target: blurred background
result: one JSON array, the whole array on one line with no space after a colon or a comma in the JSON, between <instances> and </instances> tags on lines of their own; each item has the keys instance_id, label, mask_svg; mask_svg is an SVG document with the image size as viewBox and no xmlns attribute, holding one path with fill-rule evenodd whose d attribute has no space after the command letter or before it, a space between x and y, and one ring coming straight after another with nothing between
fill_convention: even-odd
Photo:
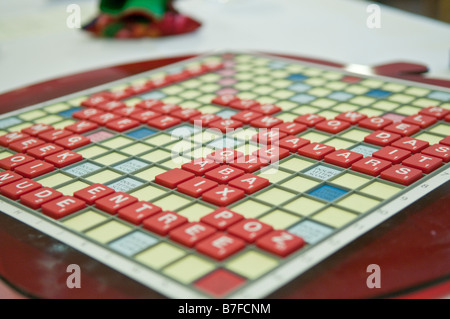
<instances>
[{"instance_id":1,"label":"blurred background","mask_svg":"<svg viewBox=\"0 0 450 319\"><path fill-rule=\"evenodd\" d=\"M85 31L68 27L67 20L70 14L66 11L70 4L77 4L80 8L82 26L98 15L99 0L16 0L11 1L0 1L0 93L31 84L89 70L120 64L152 59L208 52L212 50L251 50L310 57L350 64L375 65L396 61L405 61L426 64L430 69L430 76L450 78L450 24L444 21L449 21L450 9L450 0L382 0L375 2L358 0L175 0L174 5L180 12L201 22L202 26L192 33L158 38L126 39L97 38ZM375 3L380 6L380 28L369 28L367 22L371 14L367 9L369 5Z\"/></svg>"}]
</instances>

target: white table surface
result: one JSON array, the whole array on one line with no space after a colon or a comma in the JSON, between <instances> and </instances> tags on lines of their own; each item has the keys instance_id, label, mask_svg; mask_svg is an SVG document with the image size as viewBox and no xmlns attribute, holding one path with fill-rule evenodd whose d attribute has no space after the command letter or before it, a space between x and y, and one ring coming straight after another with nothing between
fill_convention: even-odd
<instances>
[{"instance_id":1,"label":"white table surface","mask_svg":"<svg viewBox=\"0 0 450 319\"><path fill-rule=\"evenodd\" d=\"M381 6L381 29L370 29L365 25L369 15L366 11L369 2L357 0L178 0L174 3L180 11L197 19L204 24L196 33L157 39L117 40L95 38L78 29L69 29L66 25L66 7L71 3L80 4L82 21L86 22L93 18L97 11L98 2L90 0L6 0L0 2L0 93L23 86L66 75L106 66L157 58L203 52L216 49L245 50L254 50L315 57L339 62L372 65L395 61L407 61L427 64L431 69L430 75L450 79L450 25L445 23Z\"/></svg>"}]
</instances>

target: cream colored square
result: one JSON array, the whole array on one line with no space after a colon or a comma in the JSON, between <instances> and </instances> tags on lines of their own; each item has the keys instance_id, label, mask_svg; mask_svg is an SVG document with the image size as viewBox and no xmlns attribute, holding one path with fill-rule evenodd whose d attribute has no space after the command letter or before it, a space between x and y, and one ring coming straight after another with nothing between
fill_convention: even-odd
<instances>
[{"instance_id":1,"label":"cream colored square","mask_svg":"<svg viewBox=\"0 0 450 319\"><path fill-rule=\"evenodd\" d=\"M120 151L127 154L132 155L137 155L148 151L154 148L146 144L138 142L139 143L136 143L121 149Z\"/></svg>"},{"instance_id":2,"label":"cream colored square","mask_svg":"<svg viewBox=\"0 0 450 319\"><path fill-rule=\"evenodd\" d=\"M299 115L310 114L315 114L315 113L320 110L318 108L307 105L304 105L291 110L291 112L295 113Z\"/></svg>"},{"instance_id":3,"label":"cream colored square","mask_svg":"<svg viewBox=\"0 0 450 319\"><path fill-rule=\"evenodd\" d=\"M204 104L208 104L211 103L212 99L213 99L217 96L214 94L206 94L196 99L198 101Z\"/></svg>"},{"instance_id":4,"label":"cream colored square","mask_svg":"<svg viewBox=\"0 0 450 319\"><path fill-rule=\"evenodd\" d=\"M436 134L440 134L444 136L449 136L450 134L450 125L446 124L442 123L444 124L439 124L430 129L429 128L429 132L435 133Z\"/></svg>"},{"instance_id":5,"label":"cream colored square","mask_svg":"<svg viewBox=\"0 0 450 319\"><path fill-rule=\"evenodd\" d=\"M189 255L169 266L163 270L163 273L185 284L188 284L208 273L214 269L215 265L205 259L198 257L194 255Z\"/></svg>"},{"instance_id":6,"label":"cream colored square","mask_svg":"<svg viewBox=\"0 0 450 319\"><path fill-rule=\"evenodd\" d=\"M360 190L360 192L384 199L388 199L389 198L397 193L402 190L402 188L394 186L384 183L376 181L372 183Z\"/></svg>"},{"instance_id":7,"label":"cream colored square","mask_svg":"<svg viewBox=\"0 0 450 319\"><path fill-rule=\"evenodd\" d=\"M115 152L112 152L105 155L99 157L95 159L95 162L99 163L103 165L108 166L123 160L127 159L128 157L119 153Z\"/></svg>"},{"instance_id":8,"label":"cream colored square","mask_svg":"<svg viewBox=\"0 0 450 319\"><path fill-rule=\"evenodd\" d=\"M89 237L90 237L99 242L104 244L111 241L124 235L133 229L127 225L123 223L119 222L113 220L108 222L85 233Z\"/></svg>"},{"instance_id":9,"label":"cream colored square","mask_svg":"<svg viewBox=\"0 0 450 319\"><path fill-rule=\"evenodd\" d=\"M58 191L64 194L64 195L68 195L72 196L74 192L75 192L84 188L88 187L90 184L85 183L81 181L75 181L75 182L68 184L62 187L55 189Z\"/></svg>"},{"instance_id":10,"label":"cream colored square","mask_svg":"<svg viewBox=\"0 0 450 319\"><path fill-rule=\"evenodd\" d=\"M349 93L357 95L361 95L366 93L370 90L369 89L363 86L359 85L349 85L348 87L344 89L344 91Z\"/></svg>"},{"instance_id":11,"label":"cream colored square","mask_svg":"<svg viewBox=\"0 0 450 319\"><path fill-rule=\"evenodd\" d=\"M70 106L64 103L58 103L56 104L50 105L46 107L44 107L44 110L50 113L58 113L69 109L70 107ZM85 97L81 97L76 99L79 101L78 104L73 104L74 100L67 101L72 105L74 105L78 106L80 102L85 100L87 98Z\"/></svg>"},{"instance_id":12,"label":"cream colored square","mask_svg":"<svg viewBox=\"0 0 450 319\"><path fill-rule=\"evenodd\" d=\"M439 102L441 101L430 99L425 98L422 98L418 99L413 102L412 101L412 105L418 106L423 108L435 105L437 105L442 102Z\"/></svg>"},{"instance_id":13,"label":"cream colored square","mask_svg":"<svg viewBox=\"0 0 450 319\"><path fill-rule=\"evenodd\" d=\"M76 151L83 156L83 158L87 158L89 159L94 157L105 153L108 152L108 149L97 145L91 145L93 146L89 146L81 150Z\"/></svg>"},{"instance_id":14,"label":"cream colored square","mask_svg":"<svg viewBox=\"0 0 450 319\"><path fill-rule=\"evenodd\" d=\"M384 112L373 108L369 108L363 108L358 111L359 112L362 114L366 115L368 117L372 117L381 116Z\"/></svg>"},{"instance_id":15,"label":"cream colored square","mask_svg":"<svg viewBox=\"0 0 450 319\"><path fill-rule=\"evenodd\" d=\"M263 275L268 272L274 268L278 265L278 261L275 259L254 251L247 251L236 258L226 263L225 267L230 270L238 274L253 280Z\"/></svg>"},{"instance_id":16,"label":"cream colored square","mask_svg":"<svg viewBox=\"0 0 450 319\"><path fill-rule=\"evenodd\" d=\"M294 193L288 192L275 187L270 189L266 191L260 192L255 198L273 205L279 205L291 199L296 196Z\"/></svg>"},{"instance_id":17,"label":"cream colored square","mask_svg":"<svg viewBox=\"0 0 450 319\"><path fill-rule=\"evenodd\" d=\"M279 100L269 96L261 96L259 97L258 98L258 102L262 104L262 105L267 104L274 104ZM279 106L283 109L286 110L290 108L284 108L279 105L280 103L277 103L277 106ZM289 101L284 101L284 102L288 102Z\"/></svg>"},{"instance_id":18,"label":"cream colored square","mask_svg":"<svg viewBox=\"0 0 450 319\"><path fill-rule=\"evenodd\" d=\"M116 149L124 146L129 144L133 142L133 140L132 139L121 136L117 136L117 137L112 138L101 142L102 145L108 147L112 149Z\"/></svg>"},{"instance_id":19,"label":"cream colored square","mask_svg":"<svg viewBox=\"0 0 450 319\"><path fill-rule=\"evenodd\" d=\"M248 199L234 206L232 206L231 210L242 215L246 218L256 218L261 215L268 211L271 207L267 205L257 202L251 199Z\"/></svg>"},{"instance_id":20,"label":"cream colored square","mask_svg":"<svg viewBox=\"0 0 450 319\"><path fill-rule=\"evenodd\" d=\"M281 186L288 188L296 192L305 192L319 184L319 183L311 179L299 176L297 176L281 184Z\"/></svg>"},{"instance_id":21,"label":"cream colored square","mask_svg":"<svg viewBox=\"0 0 450 319\"><path fill-rule=\"evenodd\" d=\"M340 103L331 109L340 112L345 112L354 111L358 109L359 107L352 104L346 103Z\"/></svg>"},{"instance_id":22,"label":"cream colored square","mask_svg":"<svg viewBox=\"0 0 450 319\"><path fill-rule=\"evenodd\" d=\"M350 173L344 173L344 174L330 181L333 183L347 188L354 189L359 187L365 184L370 181L370 179L365 177Z\"/></svg>"},{"instance_id":23,"label":"cream colored square","mask_svg":"<svg viewBox=\"0 0 450 319\"><path fill-rule=\"evenodd\" d=\"M287 113L278 114L280 115L275 115L275 117L284 121L285 122L293 122L294 120L294 119L298 117L298 115L285 112Z\"/></svg>"},{"instance_id":24,"label":"cream colored square","mask_svg":"<svg viewBox=\"0 0 450 319\"><path fill-rule=\"evenodd\" d=\"M123 176L111 170L107 169L87 177L85 178L89 181L93 183L99 183L103 184L113 180L121 176Z\"/></svg>"},{"instance_id":25,"label":"cream colored square","mask_svg":"<svg viewBox=\"0 0 450 319\"><path fill-rule=\"evenodd\" d=\"M179 96L170 96L166 97L160 100L164 103L167 104L179 104L182 100L183 102L183 99L178 97Z\"/></svg>"},{"instance_id":26,"label":"cream colored square","mask_svg":"<svg viewBox=\"0 0 450 319\"><path fill-rule=\"evenodd\" d=\"M324 85L327 81L325 79L319 78L309 78L303 81L303 82L309 85L314 86L324 86Z\"/></svg>"},{"instance_id":27,"label":"cream colored square","mask_svg":"<svg viewBox=\"0 0 450 319\"><path fill-rule=\"evenodd\" d=\"M141 201L152 201L156 198L168 192L166 191L151 185L150 185L139 189L129 194L139 199Z\"/></svg>"},{"instance_id":28,"label":"cream colored square","mask_svg":"<svg viewBox=\"0 0 450 319\"><path fill-rule=\"evenodd\" d=\"M343 90L348 84L344 82L334 81L327 83L324 86L324 87L337 91Z\"/></svg>"},{"instance_id":29,"label":"cream colored square","mask_svg":"<svg viewBox=\"0 0 450 319\"><path fill-rule=\"evenodd\" d=\"M384 90L386 90L392 92L398 92L403 91L406 87L406 86L401 84L395 83L387 83L381 88Z\"/></svg>"},{"instance_id":30,"label":"cream colored square","mask_svg":"<svg viewBox=\"0 0 450 319\"><path fill-rule=\"evenodd\" d=\"M23 113L18 116L20 118L26 121L30 121L41 117L46 115L47 113L41 110L37 109L38 110L35 110Z\"/></svg>"},{"instance_id":31,"label":"cream colored square","mask_svg":"<svg viewBox=\"0 0 450 319\"><path fill-rule=\"evenodd\" d=\"M391 101L396 102L403 104L409 103L415 99L415 97L413 96L397 93L398 94L394 94L387 98L387 99Z\"/></svg>"},{"instance_id":32,"label":"cream colored square","mask_svg":"<svg viewBox=\"0 0 450 319\"><path fill-rule=\"evenodd\" d=\"M285 111L290 110L295 107L299 105L298 104L290 101L281 101L276 104L276 105L280 107L281 109ZM264 102L270 104L274 102ZM260 101L263 103L263 100L261 99Z\"/></svg>"},{"instance_id":33,"label":"cream colored square","mask_svg":"<svg viewBox=\"0 0 450 319\"><path fill-rule=\"evenodd\" d=\"M143 100L140 98L130 98L132 99L128 99L123 102L125 103L127 107L131 107L136 105L137 104Z\"/></svg>"},{"instance_id":34,"label":"cream colored square","mask_svg":"<svg viewBox=\"0 0 450 319\"><path fill-rule=\"evenodd\" d=\"M349 139L356 141L364 141L364 137L370 134L372 132L369 132L362 130L354 128L342 134L341 137Z\"/></svg>"},{"instance_id":35,"label":"cream colored square","mask_svg":"<svg viewBox=\"0 0 450 319\"><path fill-rule=\"evenodd\" d=\"M276 183L292 175L286 172L285 172L273 167L271 167L261 171L260 173L256 174L257 175L264 178L268 179L271 183Z\"/></svg>"},{"instance_id":36,"label":"cream colored square","mask_svg":"<svg viewBox=\"0 0 450 319\"><path fill-rule=\"evenodd\" d=\"M371 104L376 101L376 99L371 97L363 96L358 96L349 100L349 102L355 104L363 106L366 106Z\"/></svg>"},{"instance_id":37,"label":"cream colored square","mask_svg":"<svg viewBox=\"0 0 450 319\"><path fill-rule=\"evenodd\" d=\"M90 210L89 210L69 219L66 220L62 222L64 225L77 231L80 232L87 230L87 229L92 227L101 223L107 219L107 217L97 212Z\"/></svg>"},{"instance_id":38,"label":"cream colored square","mask_svg":"<svg viewBox=\"0 0 450 319\"><path fill-rule=\"evenodd\" d=\"M417 96L423 96L427 95L430 91L431 90L423 88L415 87L411 87L403 91L407 94Z\"/></svg>"},{"instance_id":39,"label":"cream colored square","mask_svg":"<svg viewBox=\"0 0 450 319\"><path fill-rule=\"evenodd\" d=\"M203 113L214 113L218 112L222 110L222 108L217 106L211 105L206 105L201 107L197 109Z\"/></svg>"},{"instance_id":40,"label":"cream colored square","mask_svg":"<svg viewBox=\"0 0 450 319\"><path fill-rule=\"evenodd\" d=\"M164 134L159 134L151 137L145 140L143 141L145 142L154 145L158 146L166 144L173 141L170 135L168 134L162 133Z\"/></svg>"},{"instance_id":41,"label":"cream colored square","mask_svg":"<svg viewBox=\"0 0 450 319\"><path fill-rule=\"evenodd\" d=\"M335 100L323 98L320 98L316 100L310 103L312 104L310 105L315 106L324 109L324 108L328 108L336 104L337 103Z\"/></svg>"},{"instance_id":42,"label":"cream colored square","mask_svg":"<svg viewBox=\"0 0 450 319\"><path fill-rule=\"evenodd\" d=\"M307 198L307 197L302 196L298 198L284 205L283 204L283 208L288 210L298 215L303 216L308 216L326 205L318 201Z\"/></svg>"},{"instance_id":43,"label":"cream colored square","mask_svg":"<svg viewBox=\"0 0 450 319\"><path fill-rule=\"evenodd\" d=\"M196 203L192 205L177 212L180 215L186 217L190 221L199 221L201 218L214 211L212 208L202 204Z\"/></svg>"},{"instance_id":44,"label":"cream colored square","mask_svg":"<svg viewBox=\"0 0 450 319\"><path fill-rule=\"evenodd\" d=\"M270 225L275 229L285 229L296 223L302 219L299 216L293 215L280 210L276 210L258 219L262 222Z\"/></svg>"},{"instance_id":45,"label":"cream colored square","mask_svg":"<svg viewBox=\"0 0 450 319\"><path fill-rule=\"evenodd\" d=\"M179 94L179 93L184 91L184 88L178 85L172 85L161 89L160 91L166 94L167 95L175 95Z\"/></svg>"},{"instance_id":46,"label":"cream colored square","mask_svg":"<svg viewBox=\"0 0 450 319\"><path fill-rule=\"evenodd\" d=\"M442 136L435 135L430 133L422 132L424 133L419 133L419 134L414 136L414 138L426 141L430 143L430 145L437 144L438 144L441 139L442 141Z\"/></svg>"},{"instance_id":47,"label":"cream colored square","mask_svg":"<svg viewBox=\"0 0 450 319\"><path fill-rule=\"evenodd\" d=\"M158 149L145 154L138 157L141 159L142 159L146 160L150 162L155 162L153 163L159 162L163 160L170 159L172 155L170 152L164 150Z\"/></svg>"},{"instance_id":48,"label":"cream colored square","mask_svg":"<svg viewBox=\"0 0 450 319\"><path fill-rule=\"evenodd\" d=\"M328 95L332 93L332 91L331 90L320 87L318 87L311 89L306 92L309 94L318 97L323 97Z\"/></svg>"},{"instance_id":49,"label":"cream colored square","mask_svg":"<svg viewBox=\"0 0 450 319\"><path fill-rule=\"evenodd\" d=\"M337 115L338 117L339 113L329 110L324 110L326 111L322 111L318 113L317 114L326 118L327 119L334 119Z\"/></svg>"},{"instance_id":50,"label":"cream colored square","mask_svg":"<svg viewBox=\"0 0 450 319\"><path fill-rule=\"evenodd\" d=\"M50 125L54 123L59 122L64 119L63 117L56 115L49 115L45 117L39 119L38 123L46 124Z\"/></svg>"},{"instance_id":51,"label":"cream colored square","mask_svg":"<svg viewBox=\"0 0 450 319\"><path fill-rule=\"evenodd\" d=\"M280 164L280 167L296 172L297 172L301 171L314 164L314 163L297 157L293 157L285 161Z\"/></svg>"},{"instance_id":52,"label":"cream colored square","mask_svg":"<svg viewBox=\"0 0 450 319\"><path fill-rule=\"evenodd\" d=\"M52 124L53 128L58 129L63 129L67 126L74 124L76 121L68 119L54 124L53 125Z\"/></svg>"},{"instance_id":53,"label":"cream colored square","mask_svg":"<svg viewBox=\"0 0 450 319\"><path fill-rule=\"evenodd\" d=\"M322 142L330 137L330 135L327 135L325 134L312 131L311 131L299 136L310 141L313 143L316 142Z\"/></svg>"},{"instance_id":54,"label":"cream colored square","mask_svg":"<svg viewBox=\"0 0 450 319\"><path fill-rule=\"evenodd\" d=\"M380 201L363 196L358 194L352 194L348 196L337 202L338 205L351 209L360 213L364 213L368 211L380 203Z\"/></svg>"},{"instance_id":55,"label":"cream colored square","mask_svg":"<svg viewBox=\"0 0 450 319\"><path fill-rule=\"evenodd\" d=\"M409 116L412 115L417 114L421 109L416 107L410 106L404 106L397 108L395 111L396 113Z\"/></svg>"},{"instance_id":56,"label":"cream colored square","mask_svg":"<svg viewBox=\"0 0 450 319\"><path fill-rule=\"evenodd\" d=\"M337 228L341 227L347 224L355 218L357 217L357 215L341 209L334 207L328 207L311 218L315 220L323 223L330 226Z\"/></svg>"},{"instance_id":57,"label":"cream colored square","mask_svg":"<svg viewBox=\"0 0 450 319\"><path fill-rule=\"evenodd\" d=\"M384 84L384 82L379 80L373 79L366 79L362 81L361 80L360 84L371 88L373 89L378 88Z\"/></svg>"},{"instance_id":58,"label":"cream colored square","mask_svg":"<svg viewBox=\"0 0 450 319\"><path fill-rule=\"evenodd\" d=\"M42 178L38 180L37 181L37 182L46 187L54 188L56 186L64 183L69 181L73 179L74 178L70 176L59 172L56 173Z\"/></svg>"},{"instance_id":59,"label":"cream colored square","mask_svg":"<svg viewBox=\"0 0 450 319\"><path fill-rule=\"evenodd\" d=\"M237 96L237 97L241 99L248 99L252 100L257 98L258 95L250 92L241 92L235 95Z\"/></svg>"},{"instance_id":60,"label":"cream colored square","mask_svg":"<svg viewBox=\"0 0 450 319\"><path fill-rule=\"evenodd\" d=\"M355 143L354 142L350 142L339 138L334 138L332 139L327 141L325 144L329 146L335 147L336 150L343 149L347 149L347 150L352 147Z\"/></svg>"},{"instance_id":61,"label":"cream colored square","mask_svg":"<svg viewBox=\"0 0 450 319\"><path fill-rule=\"evenodd\" d=\"M175 194L170 194L154 202L154 204L162 208L163 210L178 211L181 207L186 205L191 202L191 201L185 198Z\"/></svg>"},{"instance_id":62,"label":"cream colored square","mask_svg":"<svg viewBox=\"0 0 450 319\"><path fill-rule=\"evenodd\" d=\"M5 158L13 155L14 153L7 150L3 150L5 151L0 152L0 159L4 159Z\"/></svg>"},{"instance_id":63,"label":"cream colored square","mask_svg":"<svg viewBox=\"0 0 450 319\"><path fill-rule=\"evenodd\" d=\"M154 269L159 269L182 257L186 254L182 249L178 248L173 245L169 244L163 242L148 249L142 252L135 256L136 260Z\"/></svg>"}]
</instances>

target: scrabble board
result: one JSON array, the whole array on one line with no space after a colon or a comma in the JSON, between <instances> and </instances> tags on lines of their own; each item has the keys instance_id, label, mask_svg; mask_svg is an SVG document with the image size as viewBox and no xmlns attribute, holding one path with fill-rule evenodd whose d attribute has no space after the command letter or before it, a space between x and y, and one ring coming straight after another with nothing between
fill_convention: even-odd
<instances>
[{"instance_id":1,"label":"scrabble board","mask_svg":"<svg viewBox=\"0 0 450 319\"><path fill-rule=\"evenodd\" d=\"M362 76L331 67L252 53L214 53L161 68L0 116L0 208L2 212L56 239L169 298L262 298L278 290L340 249L448 181L450 174L450 91L444 88L378 76Z\"/></svg>"}]
</instances>

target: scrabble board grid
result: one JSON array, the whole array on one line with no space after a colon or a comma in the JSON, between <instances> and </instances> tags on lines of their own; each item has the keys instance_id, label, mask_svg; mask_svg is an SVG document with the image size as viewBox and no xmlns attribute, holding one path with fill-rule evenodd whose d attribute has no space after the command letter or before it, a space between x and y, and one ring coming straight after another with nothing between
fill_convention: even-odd
<instances>
[{"instance_id":1,"label":"scrabble board grid","mask_svg":"<svg viewBox=\"0 0 450 319\"><path fill-rule=\"evenodd\" d=\"M448 180L449 165L444 165L410 186L406 186L296 154L286 157L254 174L270 179L271 185L227 206L247 218L256 218L289 230L305 222L317 224L328 234L301 249L299 253L281 259L250 244L234 256L219 262L173 242L166 237L149 234L145 251L164 246L171 248L174 257L162 266L158 265L148 266L148 259L130 261L126 254L112 248L111 244L142 228L90 206L71 215L61 218L58 222L24 206L18 210L14 201L7 198L1 199L4 212L129 275L133 278L171 297L212 297L193 286L213 269L224 269L240 277L246 277L246 283L225 297L264 297L352 240ZM75 150L84 156L84 160L35 179L39 183L68 194L94 183L99 182L147 201L182 214L194 221L215 209L215 205L162 186L153 181L154 176L178 166L170 162L172 151L181 141L170 137L170 132L180 128L190 136L209 130L196 131L191 124L183 123L166 130L160 130L143 125L119 133L103 127L81 135L92 136L92 143ZM294 91L275 89L285 86L287 80L269 81L263 76L254 78L254 83L248 82L248 64L238 65L236 78L243 80L235 85L246 90L256 86L251 92L237 93L237 97L280 105L283 110L274 116L290 121L305 112L317 111L328 118L333 118L343 111L363 112L367 109L367 115L378 116L387 111L397 114L412 115L429 103L438 103L447 108L449 103L420 97L425 90L447 91L440 88L380 77L366 79L367 85L375 89L380 87L380 81L388 80L382 87L416 94L418 98L412 101L405 94L393 93L393 102L382 103L366 96L352 99L352 104L341 103L320 97L330 95L331 88L342 88L337 80L341 70L276 58L272 63L289 64L293 75L303 70L306 75L315 76L325 73L324 77L310 79L306 86L321 86L310 93L316 97L309 107L302 104L311 98L301 94L296 100L288 100ZM4 115L10 121L3 133L20 130L34 123L47 123L58 129L76 122L71 116L80 101L93 93L113 87L121 88L122 80ZM164 102L220 113L231 111L210 102L218 88L216 71L203 75L205 96L193 89L197 84L194 79L172 85L157 91L142 95L143 98L159 98ZM351 150L355 148L369 153L383 148L361 141L359 136L373 132L357 125L336 134L327 133L310 128L296 135L317 142ZM196 158L199 150L204 156L214 150L209 145L220 136L212 133L213 138L198 142L187 141L188 149L178 152L185 163ZM447 135L449 125L441 120L417 133L435 143ZM268 267L260 270L260 278L252 276L238 267L251 255ZM249 153L259 146L255 142L243 143L238 137L243 133L239 131L224 143L237 143L237 149ZM203 273L186 280L180 277L179 263L197 266ZM70 221L91 212L98 222L76 232L77 223ZM333 200L313 195L323 187L341 191ZM368 88L350 84L347 91L362 94ZM104 226L118 232L117 238L110 237L98 229ZM332 211L342 215L344 221L326 222ZM145 73L145 79L161 77L161 69ZM127 79L127 83L141 83L143 74ZM2 146L0 150L1 159L14 154ZM364 211L354 204L365 200L370 207ZM300 212L295 209L298 200L304 201L301 205L310 211ZM174 72L190 62L183 61L170 68ZM268 57L255 58L257 65L267 63ZM275 71L273 76L280 79L290 74ZM253 68L254 75L264 74L264 68ZM248 55L241 55L236 58L248 63ZM183 84L189 91L181 93L180 88ZM135 142L143 151L136 154ZM386 194L373 191L387 188ZM359 184L350 188L348 181ZM56 234L50 231L58 224ZM131 98L129 104L136 103L136 98ZM295 90L305 90L300 84ZM139 273L144 273L148 276L145 280ZM296 165L301 165L301 169L295 170ZM305 184L300 192L297 187ZM344 95L335 99L349 98ZM201 57L190 63L205 59ZM409 108L404 104L412 102ZM199 215L198 210L206 212ZM348 217L351 223L345 222Z\"/></svg>"}]
</instances>

